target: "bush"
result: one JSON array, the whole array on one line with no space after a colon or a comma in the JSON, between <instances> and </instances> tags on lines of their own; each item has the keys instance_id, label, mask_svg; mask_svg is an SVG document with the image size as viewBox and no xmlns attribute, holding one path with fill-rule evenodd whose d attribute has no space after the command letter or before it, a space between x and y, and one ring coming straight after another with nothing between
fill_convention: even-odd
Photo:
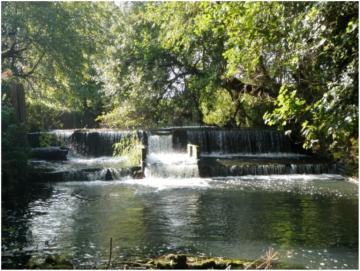
<instances>
[{"instance_id":1,"label":"bush","mask_svg":"<svg viewBox=\"0 0 360 271\"><path fill-rule=\"evenodd\" d=\"M118 156L127 157L127 161L128 165L135 166L140 164L141 160L141 151L142 145L140 141L140 140L136 134L134 134L129 137L125 137L120 140L119 142L114 144L113 146L114 150L113 152L113 156Z\"/></svg>"}]
</instances>

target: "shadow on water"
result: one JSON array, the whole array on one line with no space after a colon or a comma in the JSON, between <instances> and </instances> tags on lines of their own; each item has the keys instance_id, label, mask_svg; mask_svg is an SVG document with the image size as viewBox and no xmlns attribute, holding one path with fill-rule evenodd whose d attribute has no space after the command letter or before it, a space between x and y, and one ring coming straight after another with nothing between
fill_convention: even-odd
<instances>
[{"instance_id":1,"label":"shadow on water","mask_svg":"<svg viewBox=\"0 0 360 271\"><path fill-rule=\"evenodd\" d=\"M38 184L28 183L10 191L3 188L2 191L2 215L1 219L2 241L1 239L2 247L2 268L23 268L24 266L31 256L26 250L27 244L30 240L28 219L35 215L42 215L31 212L30 206L35 203L41 201L46 202L52 195L53 187L47 184Z\"/></svg>"}]
</instances>

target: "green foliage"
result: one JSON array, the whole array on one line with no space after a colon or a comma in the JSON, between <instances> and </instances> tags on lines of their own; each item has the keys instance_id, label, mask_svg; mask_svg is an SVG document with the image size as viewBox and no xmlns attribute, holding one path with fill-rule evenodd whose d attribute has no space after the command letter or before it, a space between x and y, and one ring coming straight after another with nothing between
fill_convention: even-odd
<instances>
[{"instance_id":1,"label":"green foliage","mask_svg":"<svg viewBox=\"0 0 360 271\"><path fill-rule=\"evenodd\" d=\"M201 101L201 107L204 117L204 122L207 124L220 126L221 127L226 125L231 117L234 113L234 108L232 99L228 92L222 89L218 89L213 95L214 95L211 100L209 96L205 96Z\"/></svg>"},{"instance_id":2,"label":"green foliage","mask_svg":"<svg viewBox=\"0 0 360 271\"><path fill-rule=\"evenodd\" d=\"M292 32L297 35L298 41L293 56L298 65L288 68L296 71L292 85L294 92L285 92L281 88L276 101L276 109L270 113L265 114L264 118L267 124L281 127L296 136L300 137L304 147L346 164L348 174L357 175L358 161L358 109L358 4L350 3L337 4L333 3L319 3L310 8L304 9L301 19L309 25Z\"/></svg>"},{"instance_id":3,"label":"green foliage","mask_svg":"<svg viewBox=\"0 0 360 271\"><path fill-rule=\"evenodd\" d=\"M297 97L297 90L291 90L295 88L292 86L282 86L279 92L279 94L275 103L276 107L271 113L265 112L264 117L265 123L270 126L277 125L284 127L288 125L293 122L298 123L308 110L306 106L306 101L302 99Z\"/></svg>"},{"instance_id":4,"label":"green foliage","mask_svg":"<svg viewBox=\"0 0 360 271\"><path fill-rule=\"evenodd\" d=\"M113 145L113 156L127 157L127 164L131 166L137 166L139 165L141 161L142 149L142 145L140 141L140 140L136 134L134 134L128 137L124 137L118 142Z\"/></svg>"},{"instance_id":5,"label":"green foliage","mask_svg":"<svg viewBox=\"0 0 360 271\"><path fill-rule=\"evenodd\" d=\"M274 102L272 98L267 95L259 95L255 96L247 93L245 93L240 96L239 101L243 109L243 115L237 116L240 119L236 121L239 126L252 127L260 127L264 125L263 116L268 110L273 110L274 106Z\"/></svg>"},{"instance_id":6,"label":"green foliage","mask_svg":"<svg viewBox=\"0 0 360 271\"><path fill-rule=\"evenodd\" d=\"M43 100L28 99L27 108L27 116L28 122L27 120L28 126L30 131L38 131L57 128L62 128L63 124L60 119L61 115L64 113L60 110L53 104L47 102Z\"/></svg>"},{"instance_id":7,"label":"green foliage","mask_svg":"<svg viewBox=\"0 0 360 271\"><path fill-rule=\"evenodd\" d=\"M40 2L2 2L2 70L10 70L12 74L26 89L27 108L30 113L28 118L30 127L35 130L58 127L64 123L59 117L65 113L70 112L77 114L82 111L82 119L95 118L99 113L103 104L100 94L100 85L91 78L94 73L92 66L92 58L96 56L98 46L102 38L100 30L100 21L105 9L102 4L80 3ZM88 16L93 13L97 15Z\"/></svg>"},{"instance_id":8,"label":"green foliage","mask_svg":"<svg viewBox=\"0 0 360 271\"><path fill-rule=\"evenodd\" d=\"M114 43L109 46L110 55L99 63L98 76L104 79L104 92L115 100L101 120L107 125L122 127L157 126L174 122L171 116L177 114L190 120L200 119L205 123L228 127L269 125L278 127L306 148L341 161L351 152L351 157L356 157L357 120L358 36L358 3L302 2L248 2L197 3L168 2L164 3L135 3L118 13L121 20L115 21L112 28L117 30L113 33ZM122 39L116 39L116 32L122 34ZM197 109L189 112L189 106Z\"/></svg>"},{"instance_id":9,"label":"green foliage","mask_svg":"<svg viewBox=\"0 0 360 271\"><path fill-rule=\"evenodd\" d=\"M39 137L39 146L42 147L58 146L59 145L59 141L56 137L55 135L47 133L41 133Z\"/></svg>"},{"instance_id":10,"label":"green foliage","mask_svg":"<svg viewBox=\"0 0 360 271\"><path fill-rule=\"evenodd\" d=\"M351 165L355 168L357 154L358 122L358 2L216 2L131 2L117 6L112 3L2 2L2 70L8 69L26 86L30 129L44 129L65 126L64 115L75 115L79 117L78 126L96 126L95 119L104 127L119 128L155 127L204 123L228 127L238 127L271 125L283 130L297 142L306 148Z\"/></svg>"}]
</instances>

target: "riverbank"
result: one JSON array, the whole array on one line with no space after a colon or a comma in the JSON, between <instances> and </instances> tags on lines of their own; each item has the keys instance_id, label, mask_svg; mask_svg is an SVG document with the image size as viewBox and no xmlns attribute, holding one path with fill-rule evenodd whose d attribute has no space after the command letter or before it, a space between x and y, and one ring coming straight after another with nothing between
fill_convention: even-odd
<instances>
[{"instance_id":1,"label":"riverbank","mask_svg":"<svg viewBox=\"0 0 360 271\"><path fill-rule=\"evenodd\" d=\"M265 255L255 260L249 260L234 258L213 257L178 254L168 254L152 259L140 259L128 261L124 260L120 262L112 262L110 257L106 266L97 266L96 269L136 269L140 270L151 269L202 269L264 269L301 269L305 268L302 266L283 263L278 260L278 253L271 249L269 249ZM36 257L32 257L27 264L27 268L32 269L76 269L76 267L68 258L56 255L58 256L47 256L46 258Z\"/></svg>"}]
</instances>

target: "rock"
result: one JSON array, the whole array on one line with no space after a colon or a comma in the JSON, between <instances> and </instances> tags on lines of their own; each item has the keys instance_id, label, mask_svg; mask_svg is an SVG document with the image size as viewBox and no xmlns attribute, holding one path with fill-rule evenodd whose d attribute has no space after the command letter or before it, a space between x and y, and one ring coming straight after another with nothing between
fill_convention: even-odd
<instances>
[{"instance_id":1,"label":"rock","mask_svg":"<svg viewBox=\"0 0 360 271\"><path fill-rule=\"evenodd\" d=\"M141 179L145 177L144 172L142 171L135 171L134 173L133 171L132 177L135 179Z\"/></svg>"},{"instance_id":2,"label":"rock","mask_svg":"<svg viewBox=\"0 0 360 271\"><path fill-rule=\"evenodd\" d=\"M224 269L229 268L234 269L255 268L253 261L237 259L217 257L207 257L189 256L182 254L168 254L151 260L146 263L152 268L163 269Z\"/></svg>"},{"instance_id":3,"label":"rock","mask_svg":"<svg viewBox=\"0 0 360 271\"><path fill-rule=\"evenodd\" d=\"M249 268L251 263L252 262L244 260L227 258L217 257L188 257L188 265L190 269L227 269L230 265L232 269L242 269L246 268L249 264Z\"/></svg>"},{"instance_id":4,"label":"rock","mask_svg":"<svg viewBox=\"0 0 360 271\"><path fill-rule=\"evenodd\" d=\"M156 267L156 268L163 269L186 269L188 268L187 263L187 259L186 255L180 254L168 254L158 258L153 261Z\"/></svg>"},{"instance_id":5,"label":"rock","mask_svg":"<svg viewBox=\"0 0 360 271\"><path fill-rule=\"evenodd\" d=\"M141 167L137 166L133 167L130 168L130 169L132 177L135 179L141 179L145 177L144 172Z\"/></svg>"},{"instance_id":6,"label":"rock","mask_svg":"<svg viewBox=\"0 0 360 271\"><path fill-rule=\"evenodd\" d=\"M50 255L45 258L36 256L32 256L26 265L27 269L74 269L74 266L66 257L58 255Z\"/></svg>"},{"instance_id":7,"label":"rock","mask_svg":"<svg viewBox=\"0 0 360 271\"><path fill-rule=\"evenodd\" d=\"M32 148L31 151L31 157L33 158L47 160L67 160L68 149L67 148L59 147L43 147L39 148Z\"/></svg>"},{"instance_id":8,"label":"rock","mask_svg":"<svg viewBox=\"0 0 360 271\"><path fill-rule=\"evenodd\" d=\"M106 181L113 180L112 174L110 170L111 169L107 169L106 171L105 178Z\"/></svg>"}]
</instances>

